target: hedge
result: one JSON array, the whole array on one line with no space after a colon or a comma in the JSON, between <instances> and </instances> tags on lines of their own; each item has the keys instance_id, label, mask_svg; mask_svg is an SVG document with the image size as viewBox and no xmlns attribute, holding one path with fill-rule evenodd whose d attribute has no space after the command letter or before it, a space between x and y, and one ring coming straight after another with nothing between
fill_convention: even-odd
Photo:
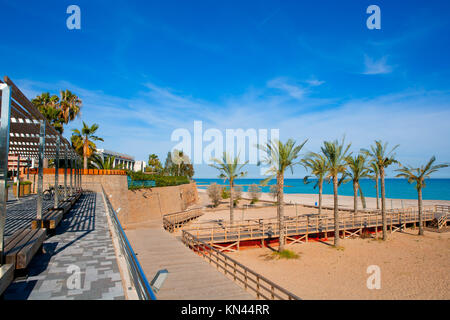
<instances>
[{"instance_id":1,"label":"hedge","mask_svg":"<svg viewBox=\"0 0 450 320\"><path fill-rule=\"evenodd\" d=\"M33 183L30 181L22 181L21 180L20 185L30 185ZM14 186L17 185L17 182L14 182L13 184Z\"/></svg>"},{"instance_id":2,"label":"hedge","mask_svg":"<svg viewBox=\"0 0 450 320\"><path fill-rule=\"evenodd\" d=\"M155 187L174 186L185 184L189 184L190 180L184 176L170 176L152 175L144 174L141 172L134 172L129 174L132 181L148 181L150 180L155 181ZM129 189L132 190L144 188L151 188L151 186L130 186Z\"/></svg>"}]
</instances>

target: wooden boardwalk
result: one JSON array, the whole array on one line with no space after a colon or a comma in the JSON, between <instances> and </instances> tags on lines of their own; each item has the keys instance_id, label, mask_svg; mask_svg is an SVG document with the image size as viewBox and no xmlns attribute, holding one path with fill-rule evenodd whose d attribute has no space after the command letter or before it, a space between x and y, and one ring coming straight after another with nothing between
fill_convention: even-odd
<instances>
[{"instance_id":1,"label":"wooden boardwalk","mask_svg":"<svg viewBox=\"0 0 450 320\"><path fill-rule=\"evenodd\" d=\"M203 227L200 225L190 228L184 228L197 239L210 245L221 251L237 251L242 244L249 243L254 244L259 242L262 247L265 242L277 240L279 236L279 224L276 218L270 219L250 220L243 223L237 223L233 225L228 224ZM288 245L296 243L307 242L309 237L314 238L325 239L330 236L334 236L334 217L326 216L319 217L316 213L315 215L304 215L296 217L285 217L284 229ZM344 238L360 234L365 231L372 232L377 236L382 226L382 218L380 214L352 214L341 217L339 223L341 234ZM418 210L414 208L406 208L408 209L389 210L387 213L387 224L389 232L395 232L403 229L408 225L418 225ZM423 219L424 223L430 223L436 221L441 225L446 224L450 216L448 206L433 206L423 209Z\"/></svg>"},{"instance_id":2,"label":"wooden boardwalk","mask_svg":"<svg viewBox=\"0 0 450 320\"><path fill-rule=\"evenodd\" d=\"M165 300L169 299L180 300L245 300L256 299L256 297L246 291L233 281L220 272L199 256L184 246L182 242L173 235L164 230L162 226L162 222L159 220L145 229L126 230L126 235L130 241L140 263L149 281L150 281L159 269L167 269L169 273L168 277L159 292L155 293L158 299Z\"/></svg>"}]
</instances>

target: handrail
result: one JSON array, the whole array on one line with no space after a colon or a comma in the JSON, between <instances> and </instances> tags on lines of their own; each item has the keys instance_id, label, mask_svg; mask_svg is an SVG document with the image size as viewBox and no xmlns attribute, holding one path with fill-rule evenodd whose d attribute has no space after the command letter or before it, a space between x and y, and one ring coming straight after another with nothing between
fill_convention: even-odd
<instances>
[{"instance_id":1,"label":"handrail","mask_svg":"<svg viewBox=\"0 0 450 320\"><path fill-rule=\"evenodd\" d=\"M259 238L270 232L271 237L276 237L279 233L279 224L278 219L274 218L262 219L258 221L248 221L244 223L237 222L233 224L227 223L220 225L210 225L206 226L198 225L184 230L196 235L197 238L207 240L208 243L235 241L240 241L248 239ZM311 216L285 217L284 225L285 233L295 234L300 233L311 234L319 232L330 232L334 230L334 218L329 216L321 216L315 215ZM341 217L339 222L340 230L373 227L382 225L382 219L381 215L375 215L360 214ZM418 209L409 209L401 212L387 212L386 217L387 225L400 224L418 222ZM435 211L430 209L423 209L423 218L428 221L435 219Z\"/></svg>"},{"instance_id":2,"label":"handrail","mask_svg":"<svg viewBox=\"0 0 450 320\"><path fill-rule=\"evenodd\" d=\"M164 228L170 232L174 232L177 228L181 227L186 223L190 221L203 215L203 213L200 208L193 208L195 209L190 209L185 211L174 213L168 214L163 216L163 224Z\"/></svg>"},{"instance_id":3,"label":"handrail","mask_svg":"<svg viewBox=\"0 0 450 320\"><path fill-rule=\"evenodd\" d=\"M197 238L187 231L183 230L182 233L182 240L185 245L209 260L210 263L216 264L217 268L222 268L225 273L225 275L230 274L234 280L242 283L246 288L252 289L256 293L258 298L262 297L267 300L273 300L277 299L282 300L301 300L299 297L245 266ZM250 281L253 284L249 284Z\"/></svg>"},{"instance_id":4,"label":"handrail","mask_svg":"<svg viewBox=\"0 0 450 320\"><path fill-rule=\"evenodd\" d=\"M115 211L112 206L102 185L102 190L103 196L107 204L109 216L110 216L114 226L115 230L118 235L119 242L121 251L125 258L127 263L129 273L132 280L137 293L140 300L155 300L157 299L145 275L130 243L123 229Z\"/></svg>"}]
</instances>

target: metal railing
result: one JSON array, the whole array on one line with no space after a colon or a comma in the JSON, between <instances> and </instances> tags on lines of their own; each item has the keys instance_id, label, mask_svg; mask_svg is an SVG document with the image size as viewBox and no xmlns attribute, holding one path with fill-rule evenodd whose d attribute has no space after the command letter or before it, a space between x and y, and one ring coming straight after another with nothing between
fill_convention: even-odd
<instances>
[{"instance_id":1,"label":"metal railing","mask_svg":"<svg viewBox=\"0 0 450 320\"><path fill-rule=\"evenodd\" d=\"M230 276L235 281L240 283L246 290L249 289L255 292L258 299L275 300L301 300L300 298L261 275L255 272L219 251L208 244L200 240L188 232L183 230L182 233L182 240L184 244L207 259L211 264L215 264L218 270L222 269L225 274Z\"/></svg>"},{"instance_id":2,"label":"metal railing","mask_svg":"<svg viewBox=\"0 0 450 320\"><path fill-rule=\"evenodd\" d=\"M103 196L107 204L108 209L108 213L111 219L114 228L118 237L118 241L120 245L120 249L122 253L125 258L130 276L139 298L139 299L144 300L156 300L156 297L145 275L124 231L118 218L116 213L111 204L102 185L102 190Z\"/></svg>"}]
</instances>

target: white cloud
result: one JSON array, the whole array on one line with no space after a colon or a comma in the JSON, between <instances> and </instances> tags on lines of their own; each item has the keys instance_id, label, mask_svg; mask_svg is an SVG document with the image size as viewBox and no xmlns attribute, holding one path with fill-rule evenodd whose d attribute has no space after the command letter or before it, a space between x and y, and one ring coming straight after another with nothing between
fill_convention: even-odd
<instances>
[{"instance_id":1,"label":"white cloud","mask_svg":"<svg viewBox=\"0 0 450 320\"><path fill-rule=\"evenodd\" d=\"M319 86L325 83L325 81L321 81L316 79L312 79L304 81L309 84L309 85L314 87Z\"/></svg>"},{"instance_id":2,"label":"white cloud","mask_svg":"<svg viewBox=\"0 0 450 320\"><path fill-rule=\"evenodd\" d=\"M362 73L368 75L385 74L390 73L392 72L392 68L391 66L387 64L387 57L382 57L381 59L377 60L373 59L366 55L365 56L365 71Z\"/></svg>"},{"instance_id":3,"label":"white cloud","mask_svg":"<svg viewBox=\"0 0 450 320\"><path fill-rule=\"evenodd\" d=\"M345 133L348 141L352 142L352 149L356 151L373 143L375 139L389 141L392 145L399 144L398 156L401 161L413 165L420 165L435 154L439 162L450 162L450 129L447 123L450 116L450 92L436 91L415 91L401 92L372 99L354 99L343 101L327 99L313 99L303 94L296 94L296 89L291 87L289 83L279 78L269 81L268 88L252 89L242 95L230 97L221 101L211 102L180 94L171 89L160 87L154 84L143 84L145 90L130 99L109 95L99 91L88 90L69 83L47 84L24 80L16 83L31 99L37 92L47 91L56 92L61 88L69 88L83 99L82 119L89 124L95 122L100 124L99 135L105 138L102 147L133 155L138 159L146 159L149 153L156 153L163 159L175 143L170 141L171 132L177 128L186 128L192 133L194 120L203 120L204 129L215 128L220 130L241 128L270 129L280 129L281 139L293 138L298 141L310 138L305 149L317 151L324 140L340 138ZM81 119L77 119L67 128L65 135L70 135L70 128L81 127ZM450 169L445 169L435 176L450 176ZM204 177L209 171L204 167L198 169L199 175ZM259 170L249 167L250 177L255 176ZM272 87L281 87L279 94L273 94ZM300 105L296 97L302 97ZM298 168L296 177L302 172Z\"/></svg>"},{"instance_id":4,"label":"white cloud","mask_svg":"<svg viewBox=\"0 0 450 320\"><path fill-rule=\"evenodd\" d=\"M297 85L290 83L287 79L283 78L276 78L272 80L271 80L267 83L267 87L271 88L278 89L285 92L290 96L296 99L301 99L305 96L306 92L307 91L303 88Z\"/></svg>"}]
</instances>

